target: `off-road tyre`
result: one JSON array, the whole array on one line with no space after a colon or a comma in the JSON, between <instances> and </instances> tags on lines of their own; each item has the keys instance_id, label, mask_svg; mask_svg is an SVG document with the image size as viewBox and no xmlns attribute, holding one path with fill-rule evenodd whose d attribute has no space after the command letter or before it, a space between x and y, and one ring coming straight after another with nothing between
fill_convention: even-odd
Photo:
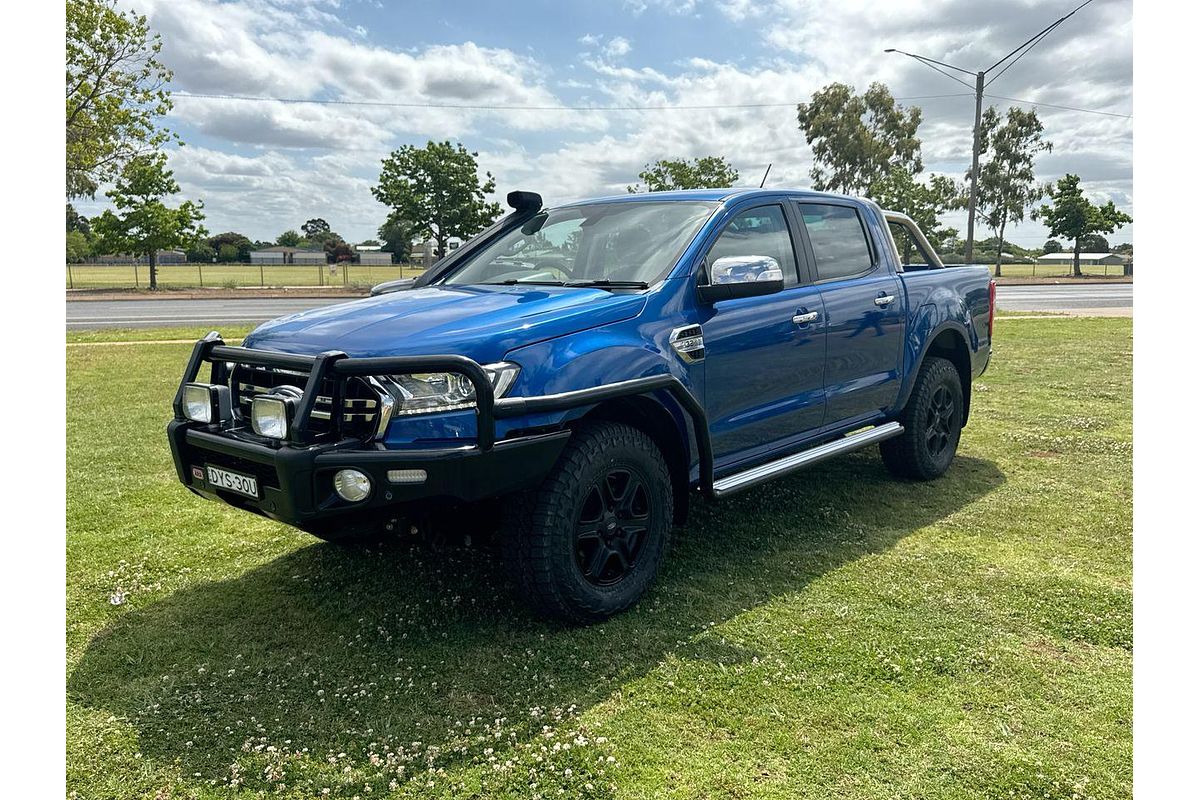
<instances>
[{"instance_id":1,"label":"off-road tyre","mask_svg":"<svg viewBox=\"0 0 1200 800\"><path fill-rule=\"evenodd\" d=\"M886 468L895 476L915 480L932 480L944 474L953 460L961 434L964 405L959 373L950 361L939 357L927 357L922 364L911 394L897 421L904 427L904 433L880 443L880 451Z\"/></svg>"},{"instance_id":2,"label":"off-road tyre","mask_svg":"<svg viewBox=\"0 0 1200 800\"><path fill-rule=\"evenodd\" d=\"M523 598L538 614L578 623L599 622L630 607L642 597L656 577L667 548L673 516L672 486L666 463L648 434L622 423L603 421L582 425L573 434L542 486L512 497L507 509L506 548ZM606 557L599 548L604 547L614 550ZM599 569L594 564L607 558ZM621 490L633 494L627 499Z\"/></svg>"}]
</instances>

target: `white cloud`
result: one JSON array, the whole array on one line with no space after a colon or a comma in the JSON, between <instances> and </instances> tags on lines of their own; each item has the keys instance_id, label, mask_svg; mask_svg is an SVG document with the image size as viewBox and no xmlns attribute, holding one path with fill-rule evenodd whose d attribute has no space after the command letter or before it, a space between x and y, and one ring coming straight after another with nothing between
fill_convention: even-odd
<instances>
[{"instance_id":1,"label":"white cloud","mask_svg":"<svg viewBox=\"0 0 1200 800\"><path fill-rule=\"evenodd\" d=\"M673 64L654 58L653 48L601 30L578 37L587 54L559 69L508 49L467 42L404 50L386 48L340 23L338 2L140 0L165 41L164 57L176 73L174 89L198 93L481 106L725 106L711 109L615 112L531 111L270 103L177 97L176 118L205 137L205 147L184 147L171 161L190 196L204 197L211 222L266 238L313 215L325 216L346 236L360 239L373 233L386 211L368 193L382 157L399 143L434 138L460 139L480 153L481 167L497 175L499 196L515 187L539 190L551 201L624 190L644 164L662 158L724 155L742 172L742 182L755 185L770 162L772 186L807 185L811 154L796 125L794 105L834 79L863 88L876 79L923 109L922 140L927 169L961 177L970 161L971 97L929 97L970 91L910 59L882 52L893 46L970 67L987 66L1061 12L1026 0L983 6L972 0L931 0L919 3L806 0L632 0L626 10L706 17L718 38L736 31L755 45L732 52L709 46ZM1064 25L989 88L990 93L1045 103L1131 113L1131 12L1128 0L1098 0ZM1040 106L1039 113L1055 148L1038 160L1039 178L1049 181L1069 170L1081 175L1088 190L1128 208L1132 198L1130 121ZM1015 232L1022 245L1044 240L1040 225L1027 223ZM731 108L739 104L779 104L753 108ZM949 221L965 231L965 219Z\"/></svg>"},{"instance_id":2,"label":"white cloud","mask_svg":"<svg viewBox=\"0 0 1200 800\"><path fill-rule=\"evenodd\" d=\"M605 54L611 58L619 58L628 54L632 50L632 46L629 40L621 36L617 36L610 39L604 48Z\"/></svg>"},{"instance_id":3,"label":"white cloud","mask_svg":"<svg viewBox=\"0 0 1200 800\"><path fill-rule=\"evenodd\" d=\"M694 14L699 4L698 0L623 0L622 6L635 16L639 16L652 7L662 11L667 14L679 16Z\"/></svg>"}]
</instances>

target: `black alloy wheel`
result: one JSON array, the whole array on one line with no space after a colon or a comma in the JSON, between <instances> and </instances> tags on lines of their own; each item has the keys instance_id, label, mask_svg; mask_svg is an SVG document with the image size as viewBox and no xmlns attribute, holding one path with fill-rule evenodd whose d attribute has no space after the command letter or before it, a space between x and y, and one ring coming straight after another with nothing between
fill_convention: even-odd
<instances>
[{"instance_id":1,"label":"black alloy wheel","mask_svg":"<svg viewBox=\"0 0 1200 800\"><path fill-rule=\"evenodd\" d=\"M650 503L645 480L634 471L626 468L612 468L591 486L582 504L575 532L575 553L576 563L586 581L597 586L610 586L624 579L637 565L650 521Z\"/></svg>"}]
</instances>

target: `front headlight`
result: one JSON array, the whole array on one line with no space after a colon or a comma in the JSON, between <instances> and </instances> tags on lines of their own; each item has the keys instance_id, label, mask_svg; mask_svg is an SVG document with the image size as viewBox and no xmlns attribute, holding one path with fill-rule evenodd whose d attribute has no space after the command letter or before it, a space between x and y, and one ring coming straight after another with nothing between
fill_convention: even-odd
<instances>
[{"instance_id":1,"label":"front headlight","mask_svg":"<svg viewBox=\"0 0 1200 800\"><path fill-rule=\"evenodd\" d=\"M422 373L384 376L379 381L397 401L393 415L413 415L474 408L476 404L476 396L473 384L463 375L456 373ZM512 386L520 369L518 365L506 361L483 366L490 379L495 397L502 397Z\"/></svg>"},{"instance_id":2,"label":"front headlight","mask_svg":"<svg viewBox=\"0 0 1200 800\"><path fill-rule=\"evenodd\" d=\"M261 395L253 398L251 408L251 421L254 432L262 436L281 440L287 438L292 401L289 397Z\"/></svg>"},{"instance_id":3,"label":"front headlight","mask_svg":"<svg viewBox=\"0 0 1200 800\"><path fill-rule=\"evenodd\" d=\"M224 423L232 419L230 390L228 386L198 383L188 383L184 386L182 402L184 416L188 419L197 422L209 424L218 422Z\"/></svg>"}]
</instances>

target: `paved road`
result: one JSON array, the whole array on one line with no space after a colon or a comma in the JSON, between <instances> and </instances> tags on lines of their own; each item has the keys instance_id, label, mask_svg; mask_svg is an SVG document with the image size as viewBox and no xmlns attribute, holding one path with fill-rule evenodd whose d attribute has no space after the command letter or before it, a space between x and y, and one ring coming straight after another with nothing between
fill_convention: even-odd
<instances>
[{"instance_id":1,"label":"paved road","mask_svg":"<svg viewBox=\"0 0 1200 800\"><path fill-rule=\"evenodd\" d=\"M66 303L67 329L72 330L141 327L173 327L262 322L285 314L344 301L339 299L262 298L258 299L75 301ZM1001 309L1016 311L1067 311L1085 309L1132 308L1132 284L1079 285L999 286L997 303Z\"/></svg>"},{"instance_id":2,"label":"paved road","mask_svg":"<svg viewBox=\"0 0 1200 800\"><path fill-rule=\"evenodd\" d=\"M260 298L253 299L130 300L108 301L67 301L66 306L66 324L68 330L144 327L186 327L225 323L258 323L283 315L343 301L347 298L325 299Z\"/></svg>"},{"instance_id":3,"label":"paved road","mask_svg":"<svg viewBox=\"0 0 1200 800\"><path fill-rule=\"evenodd\" d=\"M1011 311L1077 311L1087 309L1131 309L1133 304L1133 285L1128 283L1116 284L1051 285L999 286L997 290L997 306L1001 309Z\"/></svg>"}]
</instances>

